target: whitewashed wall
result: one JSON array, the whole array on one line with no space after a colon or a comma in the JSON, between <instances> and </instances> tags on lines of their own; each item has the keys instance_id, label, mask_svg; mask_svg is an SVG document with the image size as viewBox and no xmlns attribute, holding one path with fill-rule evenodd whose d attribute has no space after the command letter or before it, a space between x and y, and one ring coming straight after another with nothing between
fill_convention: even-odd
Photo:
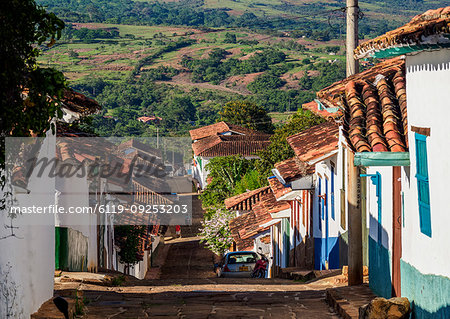
<instances>
[{"instance_id":1,"label":"whitewashed wall","mask_svg":"<svg viewBox=\"0 0 450 319\"><path fill-rule=\"evenodd\" d=\"M210 158L204 157L195 157L195 159L201 159L202 163L201 168L197 160L197 165L193 167L193 177L200 183L200 187L203 189L206 187L207 183L207 179L208 173L205 167L209 162Z\"/></svg>"},{"instance_id":2,"label":"whitewashed wall","mask_svg":"<svg viewBox=\"0 0 450 319\"><path fill-rule=\"evenodd\" d=\"M342 205L344 205L346 214L345 223L345 229L341 228L344 232L348 230L348 214L347 216L348 208L347 196L348 184L348 174L347 150L348 148L346 139L343 134L343 128L344 127L340 126L339 131L339 139L337 159L336 167L337 171L336 182L336 202L339 207L339 215L341 214L340 210ZM341 196L340 192L341 188L345 190L344 202L341 204Z\"/></svg>"},{"instance_id":3,"label":"whitewashed wall","mask_svg":"<svg viewBox=\"0 0 450 319\"><path fill-rule=\"evenodd\" d=\"M97 215L93 214L83 214L83 216L76 214L66 214L58 216L57 225L63 227L68 227L81 232L85 236L88 238L88 258L87 263L88 271L96 271L98 266L97 253ZM75 176L68 178L57 178L56 181L57 189L60 193L58 201L60 206L65 208L67 212L72 207L89 207L89 189L87 177L79 177Z\"/></svg>"},{"instance_id":4,"label":"whitewashed wall","mask_svg":"<svg viewBox=\"0 0 450 319\"><path fill-rule=\"evenodd\" d=\"M315 164L315 190L313 204L314 213L313 216L313 220L314 238L325 238L325 217L322 221L319 212L318 198L319 192L322 196L326 191L325 185L326 185L325 179L328 179L328 217L329 226L328 231L329 237L336 237L344 231L340 226L340 176L338 173L339 167L338 154ZM335 167L334 186L334 211L335 219L331 219L331 162L333 162ZM320 175L322 179L321 186L321 191L318 190L319 183L318 179ZM319 223L321 223L322 230L319 230Z\"/></svg>"},{"instance_id":5,"label":"whitewashed wall","mask_svg":"<svg viewBox=\"0 0 450 319\"><path fill-rule=\"evenodd\" d=\"M381 242L384 247L390 251L392 251L392 218L393 210L392 202L393 204L392 189L392 167L379 167L373 166L371 167L367 167L367 174L376 174L378 171L381 175L382 191L382 218L381 223L382 229ZM368 215L367 224L369 228L369 236L376 242L378 242L378 208L376 192L376 187L372 182L369 176L367 179L367 211Z\"/></svg>"},{"instance_id":6,"label":"whitewashed wall","mask_svg":"<svg viewBox=\"0 0 450 319\"><path fill-rule=\"evenodd\" d=\"M403 183L409 185L410 189L405 191L405 216L403 232L403 250L402 259L415 267L424 274L434 274L450 277L450 256L447 251L450 243L450 232L447 227L450 223L450 206L448 202L450 173L450 49L443 49L438 51L422 52L412 56L407 56L406 65L407 100L409 129L411 126L431 128L431 135L427 138L428 168L430 187L431 217L432 238L421 233L419 225L419 216L415 156L414 132L409 131L409 143L411 163L409 178L405 178Z\"/></svg>"},{"instance_id":7,"label":"whitewashed wall","mask_svg":"<svg viewBox=\"0 0 450 319\"><path fill-rule=\"evenodd\" d=\"M55 261L55 248L54 215L38 215L40 226L34 226L27 223L28 216L20 215L14 220L13 224L17 237L10 237L0 240L0 285L5 285L17 294L15 304L6 304L6 298L0 293L0 318L27 318L39 308L41 304L53 296L53 285ZM37 179L35 171L30 179L28 186L30 194L17 194L17 206L47 206L53 204L55 200L54 187L54 179L45 174ZM55 150L55 138L48 133L38 158L46 157L53 158ZM10 220L6 217L6 212L2 211L0 217L0 237L8 236L11 232L3 226L9 224ZM12 266L8 276L4 275L8 268L8 264ZM8 317L7 308L12 310Z\"/></svg>"}]
</instances>

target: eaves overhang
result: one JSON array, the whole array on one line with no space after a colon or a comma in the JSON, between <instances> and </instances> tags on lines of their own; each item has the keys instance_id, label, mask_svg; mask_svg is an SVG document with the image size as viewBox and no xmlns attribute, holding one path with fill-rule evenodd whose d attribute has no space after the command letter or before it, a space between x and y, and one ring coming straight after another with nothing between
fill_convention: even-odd
<instances>
[{"instance_id":1,"label":"eaves overhang","mask_svg":"<svg viewBox=\"0 0 450 319\"><path fill-rule=\"evenodd\" d=\"M357 166L410 166L410 157L409 152L356 152L354 159L354 165Z\"/></svg>"}]
</instances>

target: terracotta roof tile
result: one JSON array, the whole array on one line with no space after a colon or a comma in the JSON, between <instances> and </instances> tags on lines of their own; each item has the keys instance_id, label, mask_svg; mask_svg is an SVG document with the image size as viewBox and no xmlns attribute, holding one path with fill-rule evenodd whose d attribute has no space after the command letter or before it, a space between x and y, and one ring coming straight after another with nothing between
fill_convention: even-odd
<instances>
[{"instance_id":1,"label":"terracotta roof tile","mask_svg":"<svg viewBox=\"0 0 450 319\"><path fill-rule=\"evenodd\" d=\"M138 118L137 119L137 120L145 123L150 122L156 121L158 122L162 120L162 118L161 117L153 116L147 117L149 116L143 116Z\"/></svg>"},{"instance_id":2,"label":"terracotta roof tile","mask_svg":"<svg viewBox=\"0 0 450 319\"><path fill-rule=\"evenodd\" d=\"M223 121L206 126L202 127L189 131L192 140L199 140L210 136L223 134L229 132L237 134L246 135L267 135L267 134L242 127L238 125L227 123Z\"/></svg>"},{"instance_id":3,"label":"terracotta roof tile","mask_svg":"<svg viewBox=\"0 0 450 319\"><path fill-rule=\"evenodd\" d=\"M289 182L309 174L311 171L311 166L314 171L314 165L308 165L300 160L297 156L284 161L276 163L274 166L278 171L283 179L287 182Z\"/></svg>"},{"instance_id":4,"label":"terracotta roof tile","mask_svg":"<svg viewBox=\"0 0 450 319\"><path fill-rule=\"evenodd\" d=\"M311 102L303 104L302 105L302 109L311 111L313 113L317 115L326 119L335 118L342 116L342 111L338 110L337 112L332 112L326 109L323 109L319 110L319 106L317 102L315 101L311 101Z\"/></svg>"},{"instance_id":5,"label":"terracotta roof tile","mask_svg":"<svg viewBox=\"0 0 450 319\"><path fill-rule=\"evenodd\" d=\"M273 193L275 198L277 199L288 193L292 191L291 187L287 186L289 187L284 186L276 177L272 177L268 179L270 187Z\"/></svg>"},{"instance_id":6,"label":"terracotta roof tile","mask_svg":"<svg viewBox=\"0 0 450 319\"><path fill-rule=\"evenodd\" d=\"M61 122L57 122L56 127L56 136L59 137L95 137L96 135L92 133L85 132L67 123Z\"/></svg>"},{"instance_id":7,"label":"terracotta roof tile","mask_svg":"<svg viewBox=\"0 0 450 319\"><path fill-rule=\"evenodd\" d=\"M229 198L225 199L225 208L232 210L251 210L254 204L258 202L263 194L270 192L269 185L264 187L260 188L240 194Z\"/></svg>"},{"instance_id":8,"label":"terracotta roof tile","mask_svg":"<svg viewBox=\"0 0 450 319\"><path fill-rule=\"evenodd\" d=\"M249 212L233 219L229 223L231 234L233 239L236 244L238 250L244 251L248 250L252 250L254 245L253 243L253 239L251 238L244 239L240 237L239 231L248 227L252 222L254 218L254 212Z\"/></svg>"},{"instance_id":9,"label":"terracotta roof tile","mask_svg":"<svg viewBox=\"0 0 450 319\"><path fill-rule=\"evenodd\" d=\"M346 84L350 81L354 81L357 83L363 84L366 82L374 82L377 75L380 74L389 74L393 72L404 68L404 59L400 58L394 58L383 61L377 64L371 68L364 71L351 76L340 81L338 81L327 87L317 92L317 97L321 102L329 107L341 106L342 109L344 109L340 103L342 94L345 92L345 88Z\"/></svg>"},{"instance_id":10,"label":"terracotta roof tile","mask_svg":"<svg viewBox=\"0 0 450 319\"><path fill-rule=\"evenodd\" d=\"M226 156L235 155L250 156L254 155L259 151L265 149L270 143L269 136L260 135L254 136L219 135L215 135L197 141L192 144L193 150L196 156L214 157L219 156Z\"/></svg>"},{"instance_id":11,"label":"terracotta roof tile","mask_svg":"<svg viewBox=\"0 0 450 319\"><path fill-rule=\"evenodd\" d=\"M259 226L272 220L271 213L276 213L290 208L289 204L283 201L277 202L275 197L272 192L270 192L263 195L261 201L254 205L251 211L233 219L230 222L230 228L233 238L237 244L239 250L244 248L242 247L248 247L253 248L253 242L251 237L267 229Z\"/></svg>"},{"instance_id":12,"label":"terracotta roof tile","mask_svg":"<svg viewBox=\"0 0 450 319\"><path fill-rule=\"evenodd\" d=\"M450 34L450 7L447 7L434 10L430 10L413 18L410 22L403 26L391 31L372 40L363 43L355 49L354 53L356 58L360 59L369 56L373 56L376 52L392 48L416 46L424 46L425 49L429 45L444 45L448 46L450 42L446 35Z\"/></svg>"},{"instance_id":13,"label":"terracotta roof tile","mask_svg":"<svg viewBox=\"0 0 450 319\"><path fill-rule=\"evenodd\" d=\"M61 100L64 107L74 112L78 113L82 115L87 115L95 113L99 111L101 107L94 99L89 98L82 94L71 89L66 89Z\"/></svg>"},{"instance_id":14,"label":"terracotta roof tile","mask_svg":"<svg viewBox=\"0 0 450 319\"><path fill-rule=\"evenodd\" d=\"M300 161L307 162L321 157L337 149L339 137L339 128L336 122L332 121L328 121L305 130L297 134L288 137L287 140L289 144L292 148Z\"/></svg>"},{"instance_id":15,"label":"terracotta roof tile","mask_svg":"<svg viewBox=\"0 0 450 319\"><path fill-rule=\"evenodd\" d=\"M138 140L133 138L127 141L120 144L119 143L118 150L120 151L124 151L132 149L143 152L151 156L154 156L158 158L162 158L162 153L160 149L154 148L153 147Z\"/></svg>"},{"instance_id":16,"label":"terracotta roof tile","mask_svg":"<svg viewBox=\"0 0 450 319\"><path fill-rule=\"evenodd\" d=\"M351 146L358 152L383 152L387 151L396 152L403 152L408 149L407 132L407 118L406 91L404 71L404 61L398 58L385 61L364 72L355 75L343 81L338 82L318 93L321 99L328 100L328 103L338 105L344 109L343 131Z\"/></svg>"}]
</instances>

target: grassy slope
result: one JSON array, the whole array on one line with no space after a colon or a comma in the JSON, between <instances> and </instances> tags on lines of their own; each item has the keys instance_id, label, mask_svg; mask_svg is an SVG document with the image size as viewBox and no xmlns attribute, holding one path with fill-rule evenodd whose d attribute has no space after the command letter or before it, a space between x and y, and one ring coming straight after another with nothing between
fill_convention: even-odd
<instances>
[{"instance_id":1,"label":"grassy slope","mask_svg":"<svg viewBox=\"0 0 450 319\"><path fill-rule=\"evenodd\" d=\"M137 39L121 38L117 44L103 43L68 43L60 41L52 48L48 50L40 57L39 62L44 65L55 67L65 73L69 80L76 81L86 77L98 76L113 79L120 79L131 71L138 60L152 53L164 45L157 45L153 36L158 33L166 35L171 39L176 39L173 34L181 35L188 31L199 32L198 30L188 28L121 25L97 24L79 24L84 27L99 28L118 27L122 37L126 34L133 34ZM184 54L197 58L206 56L212 48L222 48L232 53L229 57L239 58L257 50L283 40L288 42L289 38L275 38L248 32L236 32L238 39L257 39L261 43L256 46L223 43L226 31L222 32L193 34L188 37L198 40L196 44L172 52L166 53L151 65L144 68L151 68L165 65L180 69L179 61ZM344 56L332 56L322 53L316 53L308 52L308 56L292 50L282 49L289 57L290 63L295 63L304 58L310 56L315 56L319 59L327 60L337 58L342 60ZM312 48L321 47L327 45L326 43L302 40L295 40ZM297 67L287 73L293 73L301 71L302 67ZM78 57L69 57L70 50L76 52ZM145 43L145 38L153 42L150 46ZM328 45L340 45L335 41L331 41Z\"/></svg>"},{"instance_id":2,"label":"grassy slope","mask_svg":"<svg viewBox=\"0 0 450 319\"><path fill-rule=\"evenodd\" d=\"M302 15L308 12L308 5L320 5L322 10L327 10L334 9L345 6L345 0L204 0L203 8L212 8L216 9L223 8L229 9L228 13L232 15L239 15L247 11L255 14L259 16L291 16ZM393 13L392 10L386 10L387 6L384 0L379 0L375 3L362 0L358 3L366 15L378 19L385 19L387 18L401 21L405 21L405 16L410 16L418 13L405 7L401 12ZM442 7L444 1L440 0L422 0L427 5L438 7ZM134 0L139 1L153 2L157 1L170 2L183 2L186 0Z\"/></svg>"}]
</instances>

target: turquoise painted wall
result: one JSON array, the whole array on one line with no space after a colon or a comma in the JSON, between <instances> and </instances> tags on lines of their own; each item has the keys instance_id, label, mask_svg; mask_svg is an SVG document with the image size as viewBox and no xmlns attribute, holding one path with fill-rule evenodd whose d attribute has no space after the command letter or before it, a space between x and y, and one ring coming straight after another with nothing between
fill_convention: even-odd
<instances>
[{"instance_id":1,"label":"turquoise painted wall","mask_svg":"<svg viewBox=\"0 0 450 319\"><path fill-rule=\"evenodd\" d=\"M391 278L391 259L390 252L382 245L377 243L374 239L369 236L369 284L370 288L374 291L374 293L385 298L390 298L392 293Z\"/></svg>"},{"instance_id":2,"label":"turquoise painted wall","mask_svg":"<svg viewBox=\"0 0 450 319\"><path fill-rule=\"evenodd\" d=\"M428 274L427 275L423 274L410 264L401 260L401 286L402 296L407 298L413 302L413 318L419 319L426 318L450 318L450 279L447 277Z\"/></svg>"}]
</instances>

